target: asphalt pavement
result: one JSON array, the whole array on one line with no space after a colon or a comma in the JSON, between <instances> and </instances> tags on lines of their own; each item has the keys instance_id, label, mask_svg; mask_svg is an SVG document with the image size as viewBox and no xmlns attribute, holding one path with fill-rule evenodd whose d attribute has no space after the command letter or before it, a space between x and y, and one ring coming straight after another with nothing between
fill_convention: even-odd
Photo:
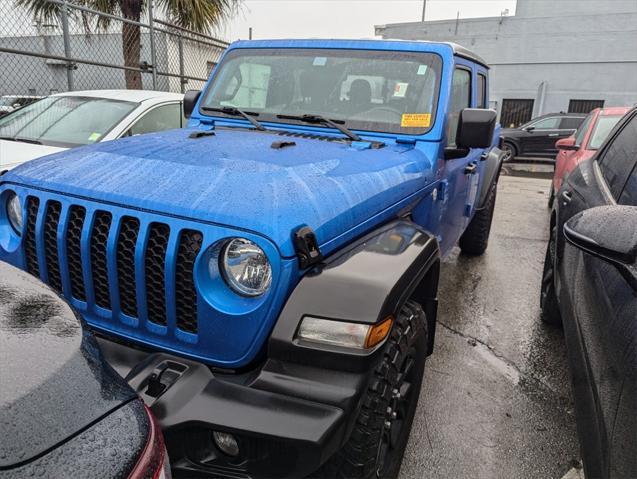
<instances>
[{"instance_id":1,"label":"asphalt pavement","mask_svg":"<svg viewBox=\"0 0 637 479\"><path fill-rule=\"evenodd\" d=\"M427 362L424 384L400 475L401 479L424 478L554 478L559 479L569 473L576 478L579 455L564 340L560 330L543 325L540 320L539 297L541 274L548 233L548 178L529 178L518 172L500 179L496 208L488 249L482 257L463 256L457 248L442 262L439 309L435 351Z\"/></svg>"}]
</instances>

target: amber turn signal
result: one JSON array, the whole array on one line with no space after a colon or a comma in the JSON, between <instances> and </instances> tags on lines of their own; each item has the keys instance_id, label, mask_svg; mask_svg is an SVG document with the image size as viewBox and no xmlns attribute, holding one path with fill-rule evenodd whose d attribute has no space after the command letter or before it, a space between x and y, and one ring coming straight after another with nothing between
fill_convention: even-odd
<instances>
[{"instance_id":1,"label":"amber turn signal","mask_svg":"<svg viewBox=\"0 0 637 479\"><path fill-rule=\"evenodd\" d=\"M368 332L365 342L365 348L367 349L372 348L381 342L386 338L390 331L393 323L393 317L390 316L381 322L371 327Z\"/></svg>"}]
</instances>

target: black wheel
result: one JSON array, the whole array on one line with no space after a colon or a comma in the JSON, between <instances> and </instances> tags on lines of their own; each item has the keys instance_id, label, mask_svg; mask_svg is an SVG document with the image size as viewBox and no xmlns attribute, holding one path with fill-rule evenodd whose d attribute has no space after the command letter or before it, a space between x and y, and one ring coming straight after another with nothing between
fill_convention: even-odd
<instances>
[{"instance_id":1,"label":"black wheel","mask_svg":"<svg viewBox=\"0 0 637 479\"><path fill-rule=\"evenodd\" d=\"M517 154L517 150L514 144L513 144L509 142L505 141L502 148L503 154L503 162L508 162L513 160Z\"/></svg>"},{"instance_id":2,"label":"black wheel","mask_svg":"<svg viewBox=\"0 0 637 479\"><path fill-rule=\"evenodd\" d=\"M551 209L552 209L555 197L555 195L553 183L551 183L551 185L549 193L548 208Z\"/></svg>"},{"instance_id":3,"label":"black wheel","mask_svg":"<svg viewBox=\"0 0 637 479\"><path fill-rule=\"evenodd\" d=\"M561 325L562 321L556 294L554 276L555 278L556 233L557 235L557 228L554 224L551 229L549 241L548 241L543 270L540 301L541 311L541 318L545 323L553 325Z\"/></svg>"},{"instance_id":4,"label":"black wheel","mask_svg":"<svg viewBox=\"0 0 637 479\"><path fill-rule=\"evenodd\" d=\"M459 241L459 245L463 253L470 255L480 255L484 253L488 245L496 199L497 189L497 183L495 183L490 190L483 208L477 211Z\"/></svg>"},{"instance_id":5,"label":"black wheel","mask_svg":"<svg viewBox=\"0 0 637 479\"><path fill-rule=\"evenodd\" d=\"M352 433L346 444L312 477L323 478L350 478L354 479L395 478L398 474L414 417L422 382L428 342L427 321L422 307L417 303L408 301L402 309L397 317L389 338L383 348L382 358L376 368L361 402L361 407Z\"/></svg>"}]
</instances>

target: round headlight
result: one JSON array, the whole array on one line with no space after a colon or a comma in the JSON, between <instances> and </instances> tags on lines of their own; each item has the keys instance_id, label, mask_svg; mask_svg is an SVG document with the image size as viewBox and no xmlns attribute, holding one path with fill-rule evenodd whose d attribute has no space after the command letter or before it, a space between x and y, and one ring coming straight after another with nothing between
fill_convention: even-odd
<instances>
[{"instance_id":1,"label":"round headlight","mask_svg":"<svg viewBox=\"0 0 637 479\"><path fill-rule=\"evenodd\" d=\"M23 226L23 221L22 208L18 197L15 193L11 192L8 196L6 206L7 211L7 215L9 222L17 234L21 235L22 230Z\"/></svg>"},{"instance_id":2,"label":"round headlight","mask_svg":"<svg viewBox=\"0 0 637 479\"><path fill-rule=\"evenodd\" d=\"M241 295L250 296L257 296L263 294L270 286L272 278L271 266L263 250L254 243L244 238L235 238L227 243L222 253L220 260L224 277L231 288Z\"/></svg>"}]
</instances>

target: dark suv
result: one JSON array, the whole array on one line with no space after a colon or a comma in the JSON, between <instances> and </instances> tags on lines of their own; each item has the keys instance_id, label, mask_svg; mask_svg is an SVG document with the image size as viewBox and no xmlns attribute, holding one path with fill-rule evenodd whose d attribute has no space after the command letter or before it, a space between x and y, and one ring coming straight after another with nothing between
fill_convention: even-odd
<instances>
[{"instance_id":1,"label":"dark suv","mask_svg":"<svg viewBox=\"0 0 637 479\"><path fill-rule=\"evenodd\" d=\"M557 154L557 150L555 146L556 141L572 135L583 121L587 115L578 113L550 113L535 118L523 125L516 128L502 128L501 137L505 154L504 161L509 161L518 156L540 157L554 159Z\"/></svg>"},{"instance_id":2,"label":"dark suv","mask_svg":"<svg viewBox=\"0 0 637 479\"><path fill-rule=\"evenodd\" d=\"M550 226L551 233L546 255L541 298L542 317L545 322L563 324L572 378L578 432L586 477L605 478L637 478L637 292L637 109L633 109L620 122L593 158L583 162L569 175L556 195Z\"/></svg>"}]
</instances>

